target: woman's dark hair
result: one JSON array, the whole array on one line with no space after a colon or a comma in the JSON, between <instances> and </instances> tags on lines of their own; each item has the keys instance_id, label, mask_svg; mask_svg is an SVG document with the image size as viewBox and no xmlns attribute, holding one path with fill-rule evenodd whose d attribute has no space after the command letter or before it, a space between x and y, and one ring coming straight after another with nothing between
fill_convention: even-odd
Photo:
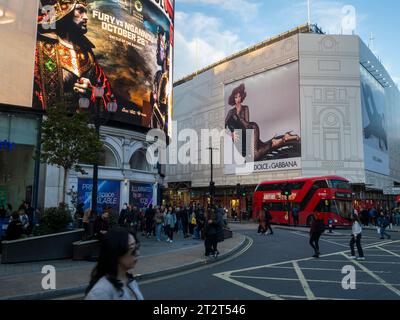
<instances>
[{"instance_id":1,"label":"woman's dark hair","mask_svg":"<svg viewBox=\"0 0 400 320\"><path fill-rule=\"evenodd\" d=\"M108 232L107 233L102 241L100 252L97 264L91 273L91 277L89 285L84 293L87 295L101 277L106 276L115 288L123 294L122 290L123 284L117 279L118 271L118 259L126 254L129 249L129 233L133 236L136 242L136 246L139 246L139 242L135 233L132 232L127 229L119 227L115 227ZM133 280L133 276L128 273L128 277L131 282Z\"/></svg>"},{"instance_id":2,"label":"woman's dark hair","mask_svg":"<svg viewBox=\"0 0 400 320\"><path fill-rule=\"evenodd\" d=\"M241 102L243 102L246 97L245 85L243 84L242 84L235 88L234 88L230 96L228 101L229 105L234 106L235 104L235 96L239 93L241 96Z\"/></svg>"}]
</instances>

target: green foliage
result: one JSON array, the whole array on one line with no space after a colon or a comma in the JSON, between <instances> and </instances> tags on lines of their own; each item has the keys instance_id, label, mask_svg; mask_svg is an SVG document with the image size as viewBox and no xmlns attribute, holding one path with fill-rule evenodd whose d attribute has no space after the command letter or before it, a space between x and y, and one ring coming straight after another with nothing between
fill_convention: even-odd
<instances>
[{"instance_id":1,"label":"green foliage","mask_svg":"<svg viewBox=\"0 0 400 320\"><path fill-rule=\"evenodd\" d=\"M82 173L85 173L78 163L95 163L98 159L98 154L102 151L103 145L93 126L89 128L89 114L82 112L76 112L72 113L68 112L68 108L63 104L58 104L47 109L47 118L42 125L41 154L40 158L42 162L64 168L67 171L73 169Z\"/></svg>"},{"instance_id":2,"label":"green foliage","mask_svg":"<svg viewBox=\"0 0 400 320\"><path fill-rule=\"evenodd\" d=\"M43 212L38 215L38 222L39 226L35 230L34 235L40 235L51 234L66 231L69 223L72 222L71 213L66 204L60 204L60 207L54 207L48 208Z\"/></svg>"}]
</instances>

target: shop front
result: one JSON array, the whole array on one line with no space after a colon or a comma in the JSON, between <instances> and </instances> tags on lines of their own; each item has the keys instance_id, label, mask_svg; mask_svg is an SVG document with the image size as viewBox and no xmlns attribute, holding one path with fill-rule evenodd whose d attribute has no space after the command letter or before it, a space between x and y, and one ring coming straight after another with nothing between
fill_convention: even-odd
<instances>
[{"instance_id":1,"label":"shop front","mask_svg":"<svg viewBox=\"0 0 400 320\"><path fill-rule=\"evenodd\" d=\"M37 197L39 166L39 161L35 159L39 139L40 117L32 115L32 116L20 113L0 112L0 206L10 204L12 205L13 210L17 210L22 201L29 201L35 208L37 204Z\"/></svg>"}]
</instances>

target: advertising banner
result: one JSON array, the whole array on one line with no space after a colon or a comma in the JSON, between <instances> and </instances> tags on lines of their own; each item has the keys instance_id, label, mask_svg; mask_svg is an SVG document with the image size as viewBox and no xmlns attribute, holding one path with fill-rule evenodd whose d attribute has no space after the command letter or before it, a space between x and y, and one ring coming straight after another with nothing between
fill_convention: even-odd
<instances>
[{"instance_id":1,"label":"advertising banner","mask_svg":"<svg viewBox=\"0 0 400 320\"><path fill-rule=\"evenodd\" d=\"M34 56L36 40L36 25L38 6L38 0L0 0L0 42L2 46L0 64L0 74L3 74L0 78L0 103L5 104L22 107L32 107L32 96L34 64Z\"/></svg>"},{"instance_id":2,"label":"advertising banner","mask_svg":"<svg viewBox=\"0 0 400 320\"><path fill-rule=\"evenodd\" d=\"M298 61L290 64L225 85L225 130L226 128L224 154L225 174L247 174L253 172L296 169L301 168L300 110L299 104Z\"/></svg>"},{"instance_id":3,"label":"advertising banner","mask_svg":"<svg viewBox=\"0 0 400 320\"><path fill-rule=\"evenodd\" d=\"M120 181L106 180L98 180L97 212L99 213L104 211L102 210L106 207L112 211L119 213L120 207ZM92 179L78 179L78 203L84 203L84 210L91 207L92 191L93 183Z\"/></svg>"},{"instance_id":4,"label":"advertising banner","mask_svg":"<svg viewBox=\"0 0 400 320\"><path fill-rule=\"evenodd\" d=\"M130 183L129 196L129 203L132 205L136 206L140 209L141 208L147 208L149 204L151 204L155 205L154 201L153 200L153 186L152 184Z\"/></svg>"},{"instance_id":5,"label":"advertising banner","mask_svg":"<svg viewBox=\"0 0 400 320\"><path fill-rule=\"evenodd\" d=\"M116 102L118 107L116 114L106 116L111 120L151 128L160 128L168 132L170 123L172 108L172 68L173 46L173 0L41 0L41 6L38 17L38 33L37 37L33 107L45 109L58 102L65 102L73 108L77 108L80 98L85 97L95 101L92 88L101 84L104 90L101 104L106 110L109 102Z\"/></svg>"},{"instance_id":6,"label":"advertising banner","mask_svg":"<svg viewBox=\"0 0 400 320\"><path fill-rule=\"evenodd\" d=\"M389 166L389 157L387 129L387 124L388 120L386 110L386 105L385 90L378 82L365 68L361 66L361 92L362 108L363 128L364 148L365 166L366 170L388 175L390 171Z\"/></svg>"}]
</instances>

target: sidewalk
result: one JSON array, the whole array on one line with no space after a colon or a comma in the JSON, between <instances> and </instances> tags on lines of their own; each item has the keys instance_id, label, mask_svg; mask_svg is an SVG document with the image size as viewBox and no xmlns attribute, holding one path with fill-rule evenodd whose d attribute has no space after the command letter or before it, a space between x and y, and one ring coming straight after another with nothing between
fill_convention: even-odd
<instances>
[{"instance_id":1,"label":"sidewalk","mask_svg":"<svg viewBox=\"0 0 400 320\"><path fill-rule=\"evenodd\" d=\"M95 264L95 262L66 260L57 260L53 261L48 261L17 264L0 264L0 300L17 299L47 299L56 297L62 295L73 294L83 292L89 281L90 274ZM190 269L209 263L216 261L220 261L233 255L246 245L247 241L246 237L238 233L234 232L232 238L219 243L218 248L220 252L218 259L214 260L206 260L204 256L204 242L188 238L184 239L181 237L176 239L172 244L164 242L156 242L154 238L148 239L142 236L140 238L141 244L139 261L133 272L138 280L142 280L171 274ZM40 272L44 265L51 265L55 267L56 271L56 290L43 290L40 283L45 275Z\"/></svg>"}]
</instances>

